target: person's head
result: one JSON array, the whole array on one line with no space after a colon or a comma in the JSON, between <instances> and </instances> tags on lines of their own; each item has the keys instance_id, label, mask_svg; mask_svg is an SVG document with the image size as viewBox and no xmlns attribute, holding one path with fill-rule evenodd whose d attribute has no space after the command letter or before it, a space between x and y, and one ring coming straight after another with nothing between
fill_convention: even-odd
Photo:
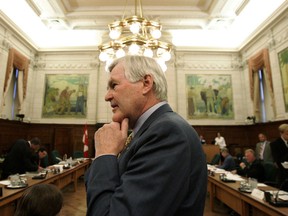
<instances>
[{"instance_id":1,"label":"person's head","mask_svg":"<svg viewBox=\"0 0 288 216\"><path fill-rule=\"evenodd\" d=\"M58 215L62 207L63 203L63 197L62 193L55 185L49 184L37 184L32 186L26 190L25 191L17 203L17 207L14 216L54 216Z\"/></svg>"},{"instance_id":2,"label":"person's head","mask_svg":"<svg viewBox=\"0 0 288 216\"><path fill-rule=\"evenodd\" d=\"M266 141L266 139L267 139L265 134L261 133L258 135L258 138L261 143L262 142Z\"/></svg>"},{"instance_id":3,"label":"person's head","mask_svg":"<svg viewBox=\"0 0 288 216\"><path fill-rule=\"evenodd\" d=\"M229 150L227 148L223 148L219 151L221 151L221 155L225 158L229 155Z\"/></svg>"},{"instance_id":4,"label":"person's head","mask_svg":"<svg viewBox=\"0 0 288 216\"><path fill-rule=\"evenodd\" d=\"M221 137L221 136L220 132L217 132L217 137Z\"/></svg>"},{"instance_id":5,"label":"person's head","mask_svg":"<svg viewBox=\"0 0 288 216\"><path fill-rule=\"evenodd\" d=\"M251 149L247 149L246 151L245 149L245 157L247 162L249 163L253 163L254 162L256 158L255 151Z\"/></svg>"},{"instance_id":6,"label":"person's head","mask_svg":"<svg viewBox=\"0 0 288 216\"><path fill-rule=\"evenodd\" d=\"M38 150L38 154L40 159L44 158L47 154L47 152L45 148L44 147L40 147Z\"/></svg>"},{"instance_id":7,"label":"person's head","mask_svg":"<svg viewBox=\"0 0 288 216\"><path fill-rule=\"evenodd\" d=\"M284 140L288 141L288 124L281 124L278 129L279 129L280 135Z\"/></svg>"},{"instance_id":8,"label":"person's head","mask_svg":"<svg viewBox=\"0 0 288 216\"><path fill-rule=\"evenodd\" d=\"M133 128L139 117L147 110L158 102L167 100L167 82L164 73L158 63L152 58L141 56L126 56L115 60L109 67L110 77L108 84L108 90L105 96L105 100L110 102L112 108L113 114L112 120L116 122L122 122L123 118L128 118L130 128Z\"/></svg>"},{"instance_id":9,"label":"person's head","mask_svg":"<svg viewBox=\"0 0 288 216\"><path fill-rule=\"evenodd\" d=\"M40 147L41 142L39 138L35 137L36 138L32 138L30 141L31 145L31 148L35 150L35 151L39 151L38 150Z\"/></svg>"}]
</instances>

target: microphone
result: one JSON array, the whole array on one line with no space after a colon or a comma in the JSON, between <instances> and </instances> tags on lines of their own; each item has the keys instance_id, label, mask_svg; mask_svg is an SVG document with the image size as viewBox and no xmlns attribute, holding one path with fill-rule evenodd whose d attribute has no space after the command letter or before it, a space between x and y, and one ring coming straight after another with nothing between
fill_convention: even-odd
<instances>
[{"instance_id":1,"label":"microphone","mask_svg":"<svg viewBox=\"0 0 288 216\"><path fill-rule=\"evenodd\" d=\"M275 199L272 200L271 197L272 196L269 192L265 192L265 197L266 201L270 202L268 203L270 204L277 207L288 207L288 202L286 201L280 201L279 198L279 194L281 190L288 181L288 179L285 179L281 184L276 194Z\"/></svg>"}]
</instances>

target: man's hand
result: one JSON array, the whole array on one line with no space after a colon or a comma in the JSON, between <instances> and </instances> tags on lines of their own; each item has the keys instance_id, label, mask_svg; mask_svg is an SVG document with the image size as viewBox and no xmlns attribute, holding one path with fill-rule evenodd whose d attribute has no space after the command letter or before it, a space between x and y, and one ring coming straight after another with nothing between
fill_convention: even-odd
<instances>
[{"instance_id":1,"label":"man's hand","mask_svg":"<svg viewBox=\"0 0 288 216\"><path fill-rule=\"evenodd\" d=\"M117 122L111 122L110 124L106 124L101 128L97 130L94 137L95 143L95 148L96 152L95 157L98 157L102 155L117 155L123 150L127 137L129 125L129 121L126 117L121 123L121 124Z\"/></svg>"},{"instance_id":2,"label":"man's hand","mask_svg":"<svg viewBox=\"0 0 288 216\"><path fill-rule=\"evenodd\" d=\"M246 167L245 163L242 162L238 165L243 169Z\"/></svg>"}]
</instances>

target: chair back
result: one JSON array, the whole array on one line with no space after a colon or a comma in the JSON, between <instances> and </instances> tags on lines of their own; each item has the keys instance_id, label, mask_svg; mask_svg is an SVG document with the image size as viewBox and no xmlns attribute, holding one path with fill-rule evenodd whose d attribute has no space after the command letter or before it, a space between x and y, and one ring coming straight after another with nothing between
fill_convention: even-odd
<instances>
[{"instance_id":1,"label":"chair back","mask_svg":"<svg viewBox=\"0 0 288 216\"><path fill-rule=\"evenodd\" d=\"M62 159L60 158L62 158L59 152L60 151L54 150L52 151L51 152L51 164L53 165L54 164L58 164Z\"/></svg>"},{"instance_id":2,"label":"chair back","mask_svg":"<svg viewBox=\"0 0 288 216\"><path fill-rule=\"evenodd\" d=\"M212 165L218 165L221 159L221 157L219 153L215 154L210 163Z\"/></svg>"},{"instance_id":3,"label":"chair back","mask_svg":"<svg viewBox=\"0 0 288 216\"><path fill-rule=\"evenodd\" d=\"M73 157L74 159L79 158L83 158L84 156L84 155L83 151L74 151L73 153Z\"/></svg>"},{"instance_id":4,"label":"chair back","mask_svg":"<svg viewBox=\"0 0 288 216\"><path fill-rule=\"evenodd\" d=\"M277 180L278 170L274 163L270 162L263 162L263 165L265 173L265 181L272 182L276 182Z\"/></svg>"}]
</instances>

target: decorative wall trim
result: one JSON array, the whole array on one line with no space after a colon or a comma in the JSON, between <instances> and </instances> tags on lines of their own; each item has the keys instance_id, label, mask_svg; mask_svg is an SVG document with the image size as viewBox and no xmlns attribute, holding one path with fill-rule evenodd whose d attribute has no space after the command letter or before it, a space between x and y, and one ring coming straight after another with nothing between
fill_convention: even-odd
<instances>
[{"instance_id":1,"label":"decorative wall trim","mask_svg":"<svg viewBox=\"0 0 288 216\"><path fill-rule=\"evenodd\" d=\"M8 40L4 39L3 39L2 42L2 46L7 52L12 46L11 44Z\"/></svg>"},{"instance_id":2,"label":"decorative wall trim","mask_svg":"<svg viewBox=\"0 0 288 216\"><path fill-rule=\"evenodd\" d=\"M43 69L47 70L66 69L94 69L98 67L99 63L95 62L91 63L87 62L88 63L60 63L56 64L54 63L38 62L36 61L34 65L34 69Z\"/></svg>"}]
</instances>

